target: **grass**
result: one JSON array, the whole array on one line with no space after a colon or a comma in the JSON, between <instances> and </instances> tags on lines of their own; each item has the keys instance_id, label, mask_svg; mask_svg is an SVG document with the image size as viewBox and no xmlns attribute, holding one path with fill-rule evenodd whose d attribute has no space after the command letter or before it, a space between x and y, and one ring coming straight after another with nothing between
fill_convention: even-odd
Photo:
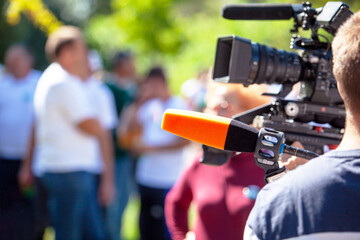
<instances>
[{"instance_id":1,"label":"grass","mask_svg":"<svg viewBox=\"0 0 360 240\"><path fill-rule=\"evenodd\" d=\"M133 195L129 200L129 202L125 210L123 217L122 224L123 224L122 231L121 235L123 240L135 240L140 239L139 232L138 224L138 220L140 208L140 199L136 196Z\"/></svg>"}]
</instances>

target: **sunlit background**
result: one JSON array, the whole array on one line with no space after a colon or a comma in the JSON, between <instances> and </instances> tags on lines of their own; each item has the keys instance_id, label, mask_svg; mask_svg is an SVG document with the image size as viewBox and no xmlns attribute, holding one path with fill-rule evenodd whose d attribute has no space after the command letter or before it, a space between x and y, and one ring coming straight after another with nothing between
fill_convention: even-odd
<instances>
[{"instance_id":1,"label":"sunlit background","mask_svg":"<svg viewBox=\"0 0 360 240\"><path fill-rule=\"evenodd\" d=\"M0 46L0 61L2 62L5 49L13 42L23 42L33 47L33 51L36 56L36 68L43 69L47 66L43 48L47 34L62 24L72 24L80 27L84 30L89 45L100 52L107 68L109 68L114 53L118 50L132 50L136 55L136 59L140 73L145 71L153 64L164 64L168 70L172 89L177 92L181 83L195 75L202 69L210 67L214 63L215 47L217 36L235 34L262 43L279 48L288 49L291 35L289 31L293 24L292 20L278 21L231 21L223 19L220 14L222 5L229 3L252 2L266 2L270 3L279 2L299 3L302 1L287 1L281 0L273 1L197 0L59 0L0 0L1 17L0 24L1 41ZM345 2L355 11L360 8L360 2L355 0L349 0ZM312 1L314 7L321 7L327 2L323 0Z\"/></svg>"},{"instance_id":2,"label":"sunlit background","mask_svg":"<svg viewBox=\"0 0 360 240\"><path fill-rule=\"evenodd\" d=\"M229 3L259 2L264 3L301 3L301 1L267 1L203 0L0 0L0 63L3 63L4 52L12 43L24 43L32 48L36 61L35 68L43 70L49 65L44 54L44 45L48 34L62 24L71 24L80 27L84 32L88 43L91 49L95 49L101 54L106 68L111 69L110 61L117 50L130 50L135 53L138 70L140 74L145 72L148 68L155 64L161 64L166 67L169 77L172 90L178 92L181 84L186 80L195 76L200 70L211 67L214 61L217 36L234 34L271 46L288 50L291 36L290 30L293 24L293 20L277 21L231 21L223 19L220 14L222 6ZM124 239L138 239L137 225L138 201L134 198L128 206L125 216L123 233ZM357 11L360 7L360 1L354 0L346 0L352 11ZM327 1L321 0L312 1L314 8L324 6ZM46 240L53 239L52 231L47 230ZM304 37L310 34L301 32Z\"/></svg>"}]
</instances>

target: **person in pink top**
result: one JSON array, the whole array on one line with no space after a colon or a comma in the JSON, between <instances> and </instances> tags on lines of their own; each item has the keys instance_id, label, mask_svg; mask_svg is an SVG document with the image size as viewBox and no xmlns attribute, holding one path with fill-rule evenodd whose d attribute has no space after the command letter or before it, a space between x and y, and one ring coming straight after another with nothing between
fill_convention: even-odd
<instances>
[{"instance_id":1,"label":"person in pink top","mask_svg":"<svg viewBox=\"0 0 360 240\"><path fill-rule=\"evenodd\" d=\"M247 218L253 206L257 193L265 184L263 170L255 164L253 153L232 153L232 155L226 163L220 166L213 166L200 163L202 154L195 158L193 162L188 169L184 171L182 175L168 194L166 198L165 209L166 222L173 240L193 239L200 240L242 240L244 230ZM206 97L207 106L203 112L226 117L230 117L236 114L262 104L266 103L270 99L261 97L257 87L253 86L249 89L245 88L240 85L234 85L218 84L212 83ZM189 208L192 201L195 205L197 214L194 229L189 229L188 216Z\"/></svg>"}]
</instances>

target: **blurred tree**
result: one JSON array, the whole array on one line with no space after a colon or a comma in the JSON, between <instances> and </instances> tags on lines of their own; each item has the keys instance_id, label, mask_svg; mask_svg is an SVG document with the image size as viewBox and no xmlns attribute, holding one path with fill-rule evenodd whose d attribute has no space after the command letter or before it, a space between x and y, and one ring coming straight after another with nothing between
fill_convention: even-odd
<instances>
[{"instance_id":1,"label":"blurred tree","mask_svg":"<svg viewBox=\"0 0 360 240\"><path fill-rule=\"evenodd\" d=\"M150 65L162 63L167 67L170 76L172 89L177 91L183 81L194 76L202 69L211 67L214 61L217 37L232 34L251 39L253 41L288 50L291 36L290 30L293 24L293 20L283 21L231 21L223 19L220 14L221 6L227 3L242 3L255 1L203 0L157 0L113 0L111 6L112 12L108 14L96 14L90 20L85 29L91 45L99 50L106 60L106 66L110 66L110 60L118 49L133 49L136 53L140 71L145 71ZM323 7L327 1L321 0L313 0L313 7ZM353 0L348 2L353 11L360 8L358 1ZM273 0L256 0L255 2L275 3ZM279 0L278 2L300 3L298 1L291 0L289 1ZM300 32L301 35L309 36L309 33Z\"/></svg>"},{"instance_id":2,"label":"blurred tree","mask_svg":"<svg viewBox=\"0 0 360 240\"><path fill-rule=\"evenodd\" d=\"M6 14L9 4L10 3L4 0L0 0L0 9L1 13L0 18L0 34L2 37L0 43L0 61L3 62L4 55L7 48L11 45L15 43L22 43L30 47L30 50L34 53L36 62L36 68L41 69L45 68L47 64L46 60L43 53L43 49L45 42L45 34L32 24L27 18L21 17L18 23L14 26L10 25L7 21Z\"/></svg>"},{"instance_id":3,"label":"blurred tree","mask_svg":"<svg viewBox=\"0 0 360 240\"><path fill-rule=\"evenodd\" d=\"M110 0L27 0L0 0L0 10L2 14L0 16L0 32L1 36L5 36L0 43L0 62L3 62L4 54L7 48L14 43L22 43L29 47L35 56L35 67L38 69L44 69L48 64L44 52L44 48L47 34L63 23L83 27L95 12L106 13L110 11Z\"/></svg>"},{"instance_id":4,"label":"blurred tree","mask_svg":"<svg viewBox=\"0 0 360 240\"><path fill-rule=\"evenodd\" d=\"M164 64L170 75L172 89L177 91L181 83L187 79L196 75L201 69L211 67L214 61L217 37L233 34L250 39L254 41L278 48L289 50L289 42L292 35L288 32L292 27L293 21L231 21L223 19L220 14L221 6L228 3L264 2L269 3L280 2L299 3L298 0L212 0L78 0L11 0L0 0L0 9L3 14L0 17L0 34L7 37L0 42L0 62L3 58L4 51L13 42L23 42L32 47L37 59L36 66L41 69L45 67L47 63L44 57L44 45L47 36L32 25L37 23L32 16L22 14L19 23L14 26L8 25L4 16L11 1L22 1L31 4L42 2L52 12L57 19L66 24L72 24L83 28L91 48L97 49L102 55L105 61L105 66L109 67L112 58L116 51L123 49L130 49L136 53L139 68L142 73L153 64ZM352 12L360 9L360 1L354 0L349 0L345 1L351 6ZM323 7L327 1L321 0L313 0L313 7ZM308 33L300 32L304 36L308 36Z\"/></svg>"},{"instance_id":5,"label":"blurred tree","mask_svg":"<svg viewBox=\"0 0 360 240\"><path fill-rule=\"evenodd\" d=\"M63 24L63 23L58 20L54 15L42 2L42 0L31 0L33 1L25 0L9 0L9 6L7 9L7 21L10 25L14 25L18 24L21 18L21 13L25 14L30 21L38 28L47 34L51 33L53 31L58 27Z\"/></svg>"},{"instance_id":6,"label":"blurred tree","mask_svg":"<svg viewBox=\"0 0 360 240\"><path fill-rule=\"evenodd\" d=\"M99 48L100 52L107 57L107 66L110 60L117 50L127 48L133 49L142 56L147 56L141 59L142 61L155 62L160 61L164 55L174 55L178 54L181 47L184 42L184 33L182 32L179 24L174 17L175 15L175 10L172 4L173 0L136 0L128 1L114 0L112 3L112 14L99 14L94 16L90 21L86 28L88 37L92 46Z\"/></svg>"}]
</instances>

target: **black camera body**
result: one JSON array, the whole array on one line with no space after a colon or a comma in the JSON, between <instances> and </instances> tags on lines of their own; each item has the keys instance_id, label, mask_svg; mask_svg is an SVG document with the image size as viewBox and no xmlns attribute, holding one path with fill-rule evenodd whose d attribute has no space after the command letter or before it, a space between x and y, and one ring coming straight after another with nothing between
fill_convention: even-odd
<instances>
[{"instance_id":1,"label":"black camera body","mask_svg":"<svg viewBox=\"0 0 360 240\"><path fill-rule=\"evenodd\" d=\"M311 38L304 38L300 36L293 36L290 45L292 49L300 50L302 53L291 52L274 48L253 42L247 39L234 36L222 37L218 38L213 77L216 82L231 83L238 83L248 86L252 84L281 84L282 89L276 94L263 94L276 97L276 102L242 113L233 118L249 124L255 122L258 128L267 127L284 132L288 142L299 141L309 150L322 154L324 145L337 144L341 141L345 120L345 109L337 88L337 84L332 72L332 59L331 44L326 37L317 33L320 27L334 36L339 27L352 15L347 4L340 2L329 2L322 8L315 9L311 7L311 3L307 2L302 4L255 4L231 5L223 7L223 17L234 20L248 19L255 20L294 19L295 23L291 33L297 33L299 28L306 30L311 30ZM299 82L300 86L297 100L289 100L285 98L292 90L293 86ZM308 122L315 122L319 124L326 124L331 127L323 127L315 126ZM325 43L319 40L324 37Z\"/></svg>"}]
</instances>

